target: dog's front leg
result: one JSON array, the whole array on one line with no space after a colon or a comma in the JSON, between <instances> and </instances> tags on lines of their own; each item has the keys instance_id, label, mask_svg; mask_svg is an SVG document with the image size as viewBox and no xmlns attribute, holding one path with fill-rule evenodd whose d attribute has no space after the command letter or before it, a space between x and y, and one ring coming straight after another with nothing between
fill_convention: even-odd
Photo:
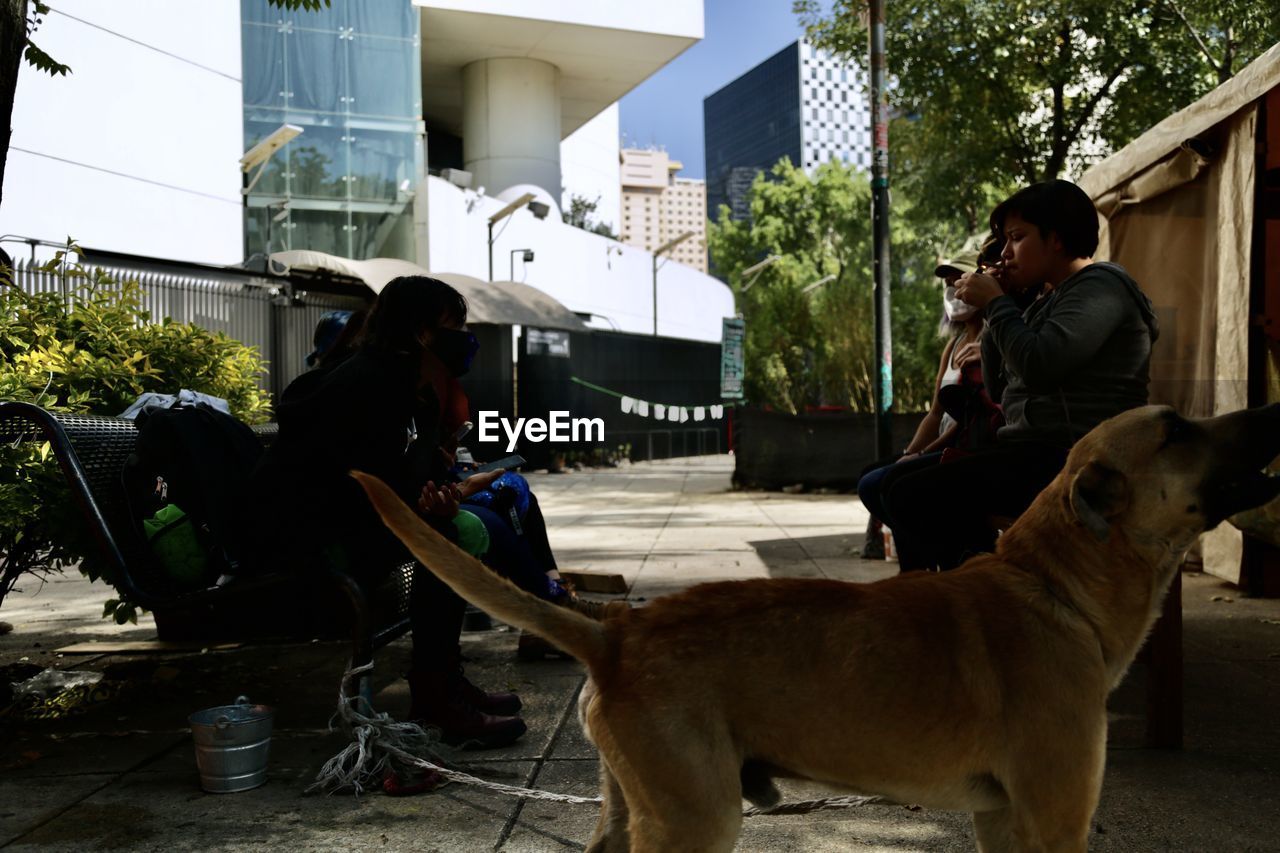
<instances>
[{"instance_id":1,"label":"dog's front leg","mask_svg":"<svg viewBox=\"0 0 1280 853\"><path fill-rule=\"evenodd\" d=\"M594 833L586 849L586 853L627 853L630 849L630 841L628 831L629 811L622 790L602 755L600 761L600 789L603 800L599 817Z\"/></svg>"},{"instance_id":2,"label":"dog's front leg","mask_svg":"<svg viewBox=\"0 0 1280 853\"><path fill-rule=\"evenodd\" d=\"M999 810L974 814L974 824L980 853L1086 853L1091 821L1100 796L1105 758L1106 724L1101 713L1093 723L1078 721L1076 728L1063 723L1042 728L1055 736L1034 747L1030 744L1012 751L1015 762L1001 781L1009 798L1009 806Z\"/></svg>"}]
</instances>

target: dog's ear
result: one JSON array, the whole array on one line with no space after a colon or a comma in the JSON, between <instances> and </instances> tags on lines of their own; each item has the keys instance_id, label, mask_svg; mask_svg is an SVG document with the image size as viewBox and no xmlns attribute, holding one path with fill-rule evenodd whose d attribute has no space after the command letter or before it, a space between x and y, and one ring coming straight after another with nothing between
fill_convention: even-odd
<instances>
[{"instance_id":1,"label":"dog's ear","mask_svg":"<svg viewBox=\"0 0 1280 853\"><path fill-rule=\"evenodd\" d=\"M1090 461L1074 477L1070 492L1070 506L1078 521L1102 543L1108 540L1110 532L1110 521L1122 512L1129 504L1129 489L1127 480L1123 474L1096 461Z\"/></svg>"}]
</instances>

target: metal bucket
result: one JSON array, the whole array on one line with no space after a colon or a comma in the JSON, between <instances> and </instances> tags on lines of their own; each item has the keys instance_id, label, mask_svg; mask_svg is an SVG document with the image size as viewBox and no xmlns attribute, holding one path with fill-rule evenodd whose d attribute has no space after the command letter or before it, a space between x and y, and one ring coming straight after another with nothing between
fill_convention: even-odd
<instances>
[{"instance_id":1,"label":"metal bucket","mask_svg":"<svg viewBox=\"0 0 1280 853\"><path fill-rule=\"evenodd\" d=\"M251 704L247 697L241 695L233 705L215 707L194 713L189 718L203 791L214 793L229 793L250 790L265 783L274 710L268 706Z\"/></svg>"}]
</instances>

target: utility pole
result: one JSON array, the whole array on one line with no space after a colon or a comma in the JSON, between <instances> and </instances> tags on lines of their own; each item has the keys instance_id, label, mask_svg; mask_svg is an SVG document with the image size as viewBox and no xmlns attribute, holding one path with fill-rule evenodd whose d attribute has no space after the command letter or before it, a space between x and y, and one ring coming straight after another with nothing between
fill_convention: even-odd
<instances>
[{"instance_id":1,"label":"utility pole","mask_svg":"<svg viewBox=\"0 0 1280 853\"><path fill-rule=\"evenodd\" d=\"M885 28L885 0L868 0L868 22L870 61L871 120L873 129L872 150L872 208L873 230L874 314L875 336L879 374L874 389L877 458L888 458L892 453L892 423L890 413L893 401L891 332L890 323L890 271L888 114L884 44Z\"/></svg>"}]
</instances>

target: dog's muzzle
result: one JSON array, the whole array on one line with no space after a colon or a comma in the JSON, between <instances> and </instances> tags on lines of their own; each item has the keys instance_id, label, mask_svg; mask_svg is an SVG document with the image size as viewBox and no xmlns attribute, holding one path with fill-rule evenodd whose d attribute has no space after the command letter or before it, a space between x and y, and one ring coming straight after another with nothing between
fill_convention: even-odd
<instances>
[{"instance_id":1,"label":"dog's muzzle","mask_svg":"<svg viewBox=\"0 0 1280 853\"><path fill-rule=\"evenodd\" d=\"M1280 497L1280 474L1268 472L1268 468L1280 455L1280 403L1242 411L1200 421L1210 437L1215 464L1212 472L1202 488L1203 504L1210 528L1232 515L1259 506Z\"/></svg>"}]
</instances>

